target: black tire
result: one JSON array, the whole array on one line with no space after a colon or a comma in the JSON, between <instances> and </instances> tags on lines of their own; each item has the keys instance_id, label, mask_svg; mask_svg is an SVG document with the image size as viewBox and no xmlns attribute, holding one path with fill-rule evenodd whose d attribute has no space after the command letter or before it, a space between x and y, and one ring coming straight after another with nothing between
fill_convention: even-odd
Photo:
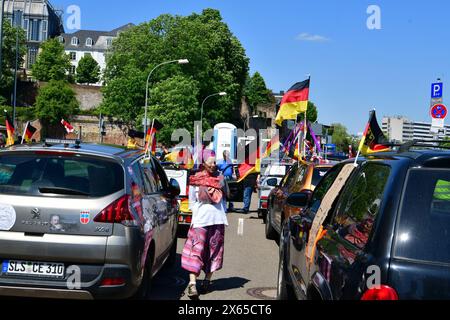
<instances>
[{"instance_id":1,"label":"black tire","mask_svg":"<svg viewBox=\"0 0 450 320\"><path fill-rule=\"evenodd\" d=\"M272 220L270 210L268 210L266 220L266 228L265 226L266 239L271 240L276 240L277 238L277 233L275 229L273 228L272 224Z\"/></svg>"},{"instance_id":2,"label":"black tire","mask_svg":"<svg viewBox=\"0 0 450 320\"><path fill-rule=\"evenodd\" d=\"M132 298L132 299L137 300L148 300L150 296L152 281L152 272L151 274L154 258L154 251L152 247L151 249L147 261L143 277L140 286Z\"/></svg>"},{"instance_id":3,"label":"black tire","mask_svg":"<svg viewBox=\"0 0 450 320\"><path fill-rule=\"evenodd\" d=\"M277 286L277 300L295 300L295 294L293 290L289 284L288 286L287 280L288 270L285 261L285 244L282 239L282 236L280 236L280 259L278 271Z\"/></svg>"}]
</instances>

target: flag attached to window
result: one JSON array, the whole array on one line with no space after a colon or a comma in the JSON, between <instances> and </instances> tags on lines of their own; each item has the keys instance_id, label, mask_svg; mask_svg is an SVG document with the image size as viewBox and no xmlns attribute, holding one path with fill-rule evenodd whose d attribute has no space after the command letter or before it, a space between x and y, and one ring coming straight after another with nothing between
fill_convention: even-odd
<instances>
[{"instance_id":1,"label":"flag attached to window","mask_svg":"<svg viewBox=\"0 0 450 320\"><path fill-rule=\"evenodd\" d=\"M155 118L152 123L152 126L148 129L147 133L145 150L146 154L149 150L154 156L156 153L156 147L157 143L156 138L156 133L160 131L164 128L164 125L157 120Z\"/></svg>"},{"instance_id":2,"label":"flag attached to window","mask_svg":"<svg viewBox=\"0 0 450 320\"><path fill-rule=\"evenodd\" d=\"M389 146L386 146L389 142L380 128L376 118L376 112L372 111L370 116L369 123L368 123L359 147L359 152L364 155L379 152L385 152L390 150Z\"/></svg>"},{"instance_id":3,"label":"flag attached to window","mask_svg":"<svg viewBox=\"0 0 450 320\"><path fill-rule=\"evenodd\" d=\"M310 81L308 78L308 80L301 82L295 84L284 96L281 102L280 107L275 122L278 126L282 126L283 121L288 120L296 120L298 115L307 111L309 97Z\"/></svg>"},{"instance_id":4,"label":"flag attached to window","mask_svg":"<svg viewBox=\"0 0 450 320\"><path fill-rule=\"evenodd\" d=\"M6 147L7 147L11 146L15 144L14 138L15 130L14 125L10 118L8 114L5 109L5 119L7 132L7 136Z\"/></svg>"},{"instance_id":5,"label":"flag attached to window","mask_svg":"<svg viewBox=\"0 0 450 320\"><path fill-rule=\"evenodd\" d=\"M62 118L61 123L65 128L67 133L73 133L75 131L73 126L68 122L63 119Z\"/></svg>"},{"instance_id":6,"label":"flag attached to window","mask_svg":"<svg viewBox=\"0 0 450 320\"><path fill-rule=\"evenodd\" d=\"M28 143L32 142L32 138L37 131L37 129L33 126L32 126L30 122L28 122L25 129L23 139Z\"/></svg>"}]
</instances>

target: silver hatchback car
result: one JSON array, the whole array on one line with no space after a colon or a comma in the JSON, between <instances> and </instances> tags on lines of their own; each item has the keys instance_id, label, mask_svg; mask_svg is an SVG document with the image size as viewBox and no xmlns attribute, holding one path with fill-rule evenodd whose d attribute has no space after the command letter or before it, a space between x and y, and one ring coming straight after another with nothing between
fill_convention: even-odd
<instances>
[{"instance_id":1,"label":"silver hatchback car","mask_svg":"<svg viewBox=\"0 0 450 320\"><path fill-rule=\"evenodd\" d=\"M0 274L0 295L53 298L96 299L116 299L132 297L147 298L152 277L167 263L174 263L176 255L177 214L179 209L177 197L180 192L178 184L175 180L169 181L159 162L153 158L144 158L143 152L99 145L81 144L77 141L46 141L45 145L18 146L0 151L0 262L2 268Z\"/></svg>"}]
</instances>

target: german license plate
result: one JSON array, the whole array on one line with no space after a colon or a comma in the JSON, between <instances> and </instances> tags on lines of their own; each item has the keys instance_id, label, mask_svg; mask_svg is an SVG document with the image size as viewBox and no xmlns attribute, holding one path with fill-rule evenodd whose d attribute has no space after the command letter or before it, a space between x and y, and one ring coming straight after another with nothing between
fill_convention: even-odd
<instances>
[{"instance_id":1,"label":"german license plate","mask_svg":"<svg viewBox=\"0 0 450 320\"><path fill-rule=\"evenodd\" d=\"M21 275L41 277L52 278L63 278L65 274L65 268L64 264L58 263L35 262L25 261L7 260L9 261L3 261L2 268L2 273L5 275Z\"/></svg>"}]
</instances>

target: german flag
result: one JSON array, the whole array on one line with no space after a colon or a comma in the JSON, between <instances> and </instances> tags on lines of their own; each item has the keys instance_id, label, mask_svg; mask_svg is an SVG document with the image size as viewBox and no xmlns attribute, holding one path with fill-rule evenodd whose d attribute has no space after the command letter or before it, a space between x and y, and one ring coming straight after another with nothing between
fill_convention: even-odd
<instances>
[{"instance_id":1,"label":"german flag","mask_svg":"<svg viewBox=\"0 0 450 320\"><path fill-rule=\"evenodd\" d=\"M155 118L152 123L151 129L150 127L147 132L145 151L146 153L150 150L153 155L157 154L156 153L156 144L157 146L156 133L158 132L164 128L164 125L157 120Z\"/></svg>"},{"instance_id":2,"label":"german flag","mask_svg":"<svg viewBox=\"0 0 450 320\"><path fill-rule=\"evenodd\" d=\"M364 155L379 152L385 152L391 150L386 144L390 143L382 131L378 124L375 111L371 111L369 122L367 125L362 139L359 148L359 152Z\"/></svg>"},{"instance_id":3,"label":"german flag","mask_svg":"<svg viewBox=\"0 0 450 320\"><path fill-rule=\"evenodd\" d=\"M308 80L301 82L295 84L284 96L281 102L279 111L276 118L275 122L278 126L282 126L283 121L288 120L296 120L298 115L307 111L309 96L310 80Z\"/></svg>"},{"instance_id":4,"label":"german flag","mask_svg":"<svg viewBox=\"0 0 450 320\"><path fill-rule=\"evenodd\" d=\"M281 147L279 134L278 133L272 137L271 141L267 144L266 149L262 157L263 158L267 158L271 156L273 152L279 151L280 147Z\"/></svg>"},{"instance_id":5,"label":"german flag","mask_svg":"<svg viewBox=\"0 0 450 320\"><path fill-rule=\"evenodd\" d=\"M30 122L28 122L25 129L23 139L28 143L30 143L32 140L33 135L37 132L37 129L33 126L32 126Z\"/></svg>"},{"instance_id":6,"label":"german flag","mask_svg":"<svg viewBox=\"0 0 450 320\"><path fill-rule=\"evenodd\" d=\"M7 136L6 147L7 147L11 146L15 144L14 138L15 130L13 123L10 118L5 109L5 116L7 132Z\"/></svg>"},{"instance_id":7,"label":"german flag","mask_svg":"<svg viewBox=\"0 0 450 320\"><path fill-rule=\"evenodd\" d=\"M242 182L245 178L251 174L256 173L260 173L261 169L261 162L259 150L259 147L256 148L256 150L250 150L250 147L253 142L243 148L240 148L238 152L245 152L245 161L238 165L238 183Z\"/></svg>"}]
</instances>

